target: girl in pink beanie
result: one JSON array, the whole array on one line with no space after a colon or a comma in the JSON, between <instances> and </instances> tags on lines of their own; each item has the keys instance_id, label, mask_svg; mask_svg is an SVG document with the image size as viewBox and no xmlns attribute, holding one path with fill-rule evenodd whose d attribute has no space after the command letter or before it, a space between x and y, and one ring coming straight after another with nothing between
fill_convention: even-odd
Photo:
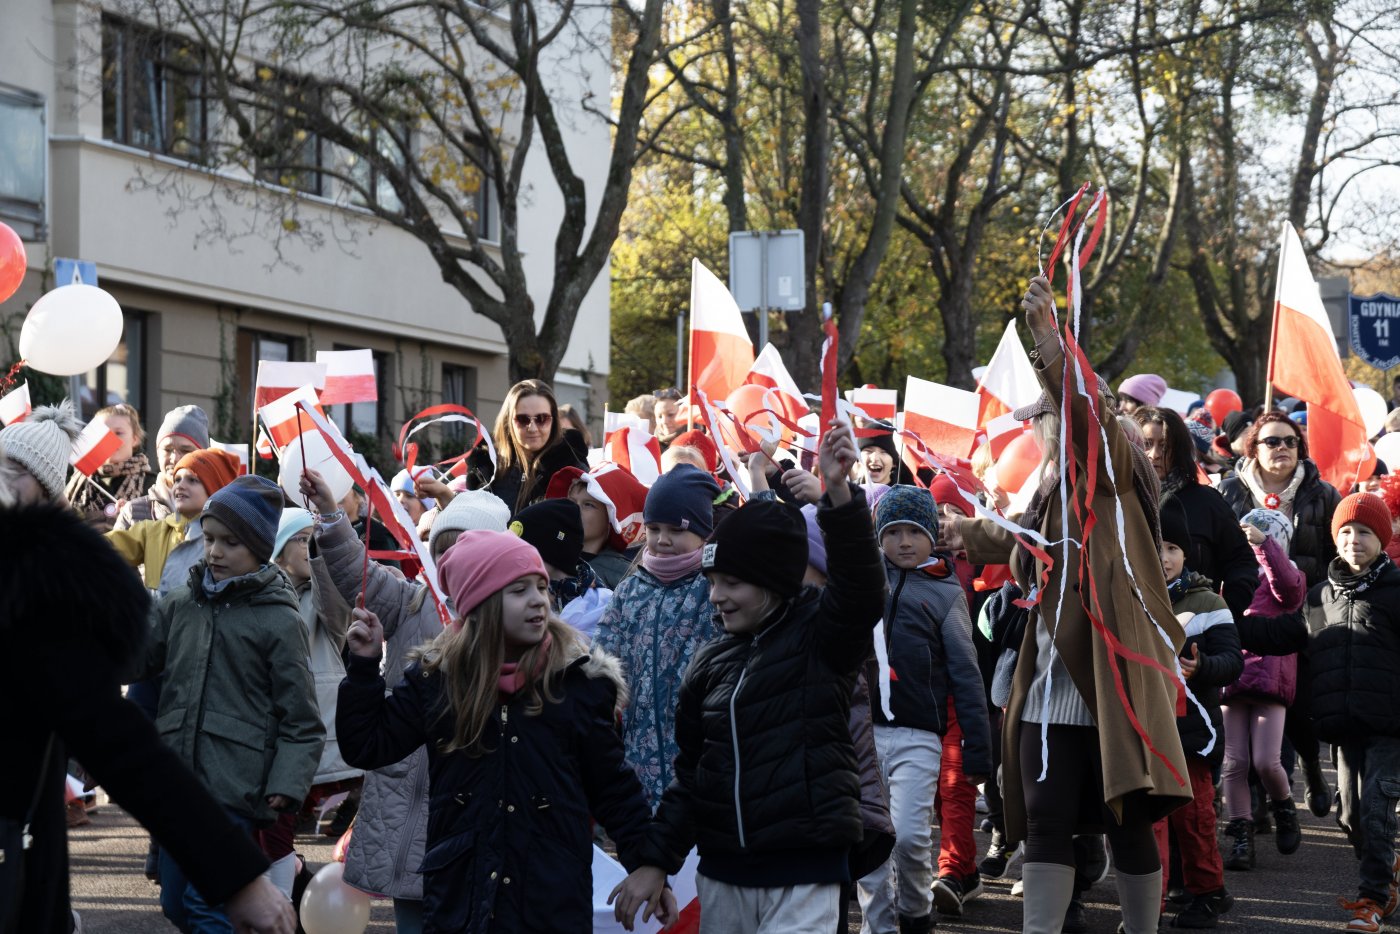
<instances>
[{"instance_id":1,"label":"girl in pink beanie","mask_svg":"<svg viewBox=\"0 0 1400 934\"><path fill-rule=\"evenodd\" d=\"M426 744L429 775L428 835L422 864L425 924L428 929L462 931L588 930L592 924L591 815L605 827L628 871L640 866L638 854L650 815L639 779L626 762L615 718L626 697L618 661L596 648L590 652L573 629L552 613L545 566L536 549L512 533L473 529L464 533L439 561L439 576L455 607L454 624L420 650L398 686L387 696L379 668L383 631L376 614L357 608L347 638L352 657L338 698L337 729L342 754L350 764L370 770L394 763ZM667 918L675 918L675 903L668 890L655 893L652 907Z\"/></svg>"}]
</instances>

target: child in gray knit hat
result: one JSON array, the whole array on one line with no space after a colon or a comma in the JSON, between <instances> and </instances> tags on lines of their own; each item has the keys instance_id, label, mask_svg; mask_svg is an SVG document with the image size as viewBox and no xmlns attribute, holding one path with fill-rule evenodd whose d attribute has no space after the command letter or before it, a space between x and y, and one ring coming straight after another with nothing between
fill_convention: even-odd
<instances>
[{"instance_id":1,"label":"child in gray knit hat","mask_svg":"<svg viewBox=\"0 0 1400 934\"><path fill-rule=\"evenodd\" d=\"M83 429L71 402L65 398L58 406L44 406L34 410L24 421L11 424L0 431L0 463L11 475L11 484L21 503L33 503L44 499L62 501L73 443Z\"/></svg>"}]
</instances>

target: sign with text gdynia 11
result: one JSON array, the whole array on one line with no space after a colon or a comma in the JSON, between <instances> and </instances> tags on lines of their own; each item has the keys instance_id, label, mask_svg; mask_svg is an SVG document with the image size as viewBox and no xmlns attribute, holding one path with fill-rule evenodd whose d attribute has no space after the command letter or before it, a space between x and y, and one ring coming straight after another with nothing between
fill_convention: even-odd
<instances>
[{"instance_id":1,"label":"sign with text gdynia 11","mask_svg":"<svg viewBox=\"0 0 1400 934\"><path fill-rule=\"evenodd\" d=\"M1370 365L1383 370L1388 370L1400 364L1400 298L1383 292L1367 297L1353 295L1349 296L1349 328L1350 342L1356 355Z\"/></svg>"}]
</instances>

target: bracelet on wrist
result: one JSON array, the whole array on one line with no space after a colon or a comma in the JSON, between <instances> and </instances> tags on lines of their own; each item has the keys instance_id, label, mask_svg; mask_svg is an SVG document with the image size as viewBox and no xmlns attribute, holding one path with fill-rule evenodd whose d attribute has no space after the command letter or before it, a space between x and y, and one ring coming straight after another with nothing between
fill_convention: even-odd
<instances>
[{"instance_id":1,"label":"bracelet on wrist","mask_svg":"<svg viewBox=\"0 0 1400 934\"><path fill-rule=\"evenodd\" d=\"M317 518L324 525L328 525L338 521L346 515L343 509L339 509L330 513L318 513Z\"/></svg>"}]
</instances>

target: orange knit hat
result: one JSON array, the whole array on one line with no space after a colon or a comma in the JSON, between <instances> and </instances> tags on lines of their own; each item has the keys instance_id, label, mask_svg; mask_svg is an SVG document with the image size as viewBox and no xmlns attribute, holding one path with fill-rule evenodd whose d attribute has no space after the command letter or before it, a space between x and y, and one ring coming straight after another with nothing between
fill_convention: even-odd
<instances>
[{"instance_id":1,"label":"orange knit hat","mask_svg":"<svg viewBox=\"0 0 1400 934\"><path fill-rule=\"evenodd\" d=\"M182 469L190 470L198 477L205 490L206 496L211 496L236 478L241 470L241 462L236 455L220 450L208 449L191 452L180 459L175 466L175 473Z\"/></svg>"},{"instance_id":2,"label":"orange knit hat","mask_svg":"<svg viewBox=\"0 0 1400 934\"><path fill-rule=\"evenodd\" d=\"M1383 549L1392 539L1392 517L1389 509L1381 498L1371 493L1354 493L1344 498L1335 511L1331 528L1334 541L1343 526L1352 522L1358 522L1366 526L1377 535Z\"/></svg>"}]
</instances>

